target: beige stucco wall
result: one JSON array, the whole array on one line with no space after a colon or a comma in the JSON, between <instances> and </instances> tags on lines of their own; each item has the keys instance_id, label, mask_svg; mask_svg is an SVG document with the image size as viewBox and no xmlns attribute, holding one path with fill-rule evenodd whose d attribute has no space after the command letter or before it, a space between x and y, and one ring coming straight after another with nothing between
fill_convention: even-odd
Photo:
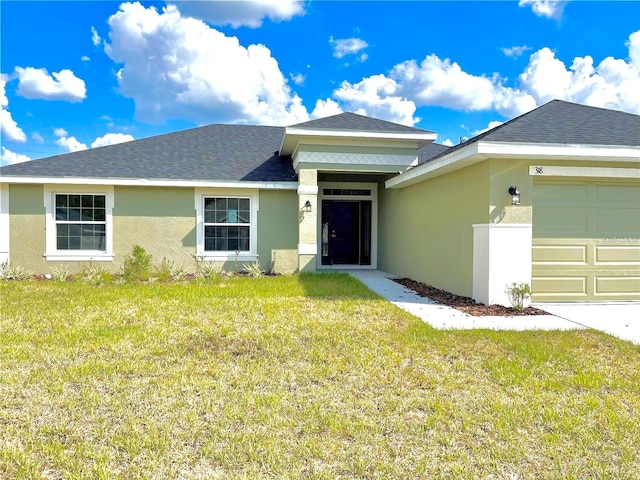
<instances>
[{"instance_id":1,"label":"beige stucco wall","mask_svg":"<svg viewBox=\"0 0 640 480\"><path fill-rule=\"evenodd\" d=\"M42 185L12 184L9 188L9 224L10 234L9 238L10 262L34 272L46 272L50 267L43 257L45 249L45 227L44 190Z\"/></svg>"},{"instance_id":2,"label":"beige stucco wall","mask_svg":"<svg viewBox=\"0 0 640 480\"><path fill-rule=\"evenodd\" d=\"M378 263L380 269L398 275L418 280L460 295L472 296L473 224L489 222L490 168L489 162L483 162L403 189L380 189L379 206L379 224Z\"/></svg>"},{"instance_id":3,"label":"beige stucco wall","mask_svg":"<svg viewBox=\"0 0 640 480\"><path fill-rule=\"evenodd\" d=\"M164 257L178 265L193 268L196 243L194 190L190 188L175 188L115 186L114 191L113 225L114 267L119 270L125 256L130 253L135 244L140 245L153 255L153 263L160 263Z\"/></svg>"},{"instance_id":4,"label":"beige stucco wall","mask_svg":"<svg viewBox=\"0 0 640 480\"><path fill-rule=\"evenodd\" d=\"M298 243L304 245L317 245L317 221L319 208L317 192L314 194L302 193L298 195L298 208L297 212L298 224ZM313 169L301 169L299 172L299 183L300 187L313 187L317 188L317 170ZM298 270L302 272L312 272L316 270L316 254L299 254L298 259ZM311 212L305 212L305 205L308 200L311 204Z\"/></svg>"},{"instance_id":5,"label":"beige stucco wall","mask_svg":"<svg viewBox=\"0 0 640 480\"><path fill-rule=\"evenodd\" d=\"M113 235L114 261L100 263L113 272L119 272L125 256L131 252L133 245L139 244L152 254L154 264L159 264L164 257L178 265L193 270L195 266L196 237L195 198L193 188L138 187L116 186L114 190ZM46 273L56 266L65 266L73 273L85 267L88 262L47 262L43 257L45 249L45 222L44 193L42 185L10 185L9 221L10 229L10 261L36 273ZM290 273L296 270L298 265L298 200L296 191L262 190L259 195L258 228L258 252L262 269L266 270L275 262L274 268L279 273ZM226 262L225 269L242 269L231 262Z\"/></svg>"},{"instance_id":6,"label":"beige stucco wall","mask_svg":"<svg viewBox=\"0 0 640 480\"><path fill-rule=\"evenodd\" d=\"M269 262L273 262L273 268L276 273L283 274L296 272L298 265L298 253L297 249L298 235L298 196L296 191L290 190L285 191L277 190L260 190L260 209L258 213L258 251L260 263L263 269L269 268Z\"/></svg>"}]
</instances>

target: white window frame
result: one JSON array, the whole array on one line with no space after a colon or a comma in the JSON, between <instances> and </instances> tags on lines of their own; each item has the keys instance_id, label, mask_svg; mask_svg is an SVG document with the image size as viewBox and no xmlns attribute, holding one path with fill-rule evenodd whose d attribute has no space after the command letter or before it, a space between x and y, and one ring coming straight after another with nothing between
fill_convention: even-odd
<instances>
[{"instance_id":1,"label":"white window frame","mask_svg":"<svg viewBox=\"0 0 640 480\"><path fill-rule=\"evenodd\" d=\"M79 261L112 261L114 257L113 246L113 219L112 212L114 205L114 186L88 186L66 185L44 185L45 226L45 251L44 256L47 261L62 261L66 262ZM57 226L55 214L56 194L105 195L105 207L106 251L90 250L57 250Z\"/></svg>"},{"instance_id":2,"label":"white window frame","mask_svg":"<svg viewBox=\"0 0 640 480\"><path fill-rule=\"evenodd\" d=\"M199 261L218 261L222 262L231 261L253 262L258 260L257 245L258 240L257 235L257 231L259 204L259 191L252 189L227 189L195 188L195 195L196 225L196 259ZM235 251L205 251L204 232L204 199L212 197L219 198L248 198L250 201L250 223L241 226L249 226L249 233L250 251L239 252L237 256Z\"/></svg>"}]
</instances>

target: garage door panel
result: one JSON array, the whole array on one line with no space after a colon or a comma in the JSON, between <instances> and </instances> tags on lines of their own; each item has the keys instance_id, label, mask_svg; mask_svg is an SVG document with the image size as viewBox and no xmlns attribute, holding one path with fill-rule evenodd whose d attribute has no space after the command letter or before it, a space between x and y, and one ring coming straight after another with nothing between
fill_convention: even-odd
<instances>
[{"instance_id":1,"label":"garage door panel","mask_svg":"<svg viewBox=\"0 0 640 480\"><path fill-rule=\"evenodd\" d=\"M573 205L579 206L584 205L587 199L587 190L584 184L564 184L561 191L553 184L547 185L541 184L536 186L534 193L534 203L540 207L549 206L555 207L560 203L568 206Z\"/></svg>"},{"instance_id":2,"label":"garage door panel","mask_svg":"<svg viewBox=\"0 0 640 480\"><path fill-rule=\"evenodd\" d=\"M532 259L534 264L586 264L587 254L587 245L556 245L540 244L533 247Z\"/></svg>"},{"instance_id":3,"label":"garage door panel","mask_svg":"<svg viewBox=\"0 0 640 480\"><path fill-rule=\"evenodd\" d=\"M532 301L625 300L640 300L640 182L635 181L573 180L567 182L561 181L534 179L532 274Z\"/></svg>"},{"instance_id":4,"label":"garage door panel","mask_svg":"<svg viewBox=\"0 0 640 480\"><path fill-rule=\"evenodd\" d=\"M568 234L575 236L586 236L588 229L588 218L586 212L568 208L540 208L540 219L534 225L534 236L566 238Z\"/></svg>"},{"instance_id":5,"label":"garage door panel","mask_svg":"<svg viewBox=\"0 0 640 480\"><path fill-rule=\"evenodd\" d=\"M594 209L591 213L595 220L594 233L606 238L615 236L630 235L639 235L640 224L640 220L638 216L638 210L634 209L622 209L596 210Z\"/></svg>"},{"instance_id":6,"label":"garage door panel","mask_svg":"<svg viewBox=\"0 0 640 480\"><path fill-rule=\"evenodd\" d=\"M601 277L595 276L595 295L627 295L632 296L640 290L640 277Z\"/></svg>"},{"instance_id":7,"label":"garage door panel","mask_svg":"<svg viewBox=\"0 0 640 480\"><path fill-rule=\"evenodd\" d=\"M586 288L587 284L587 280L586 276L577 276L551 277L532 277L532 290L540 295L551 296L563 296L569 293L574 295L587 297L587 292Z\"/></svg>"},{"instance_id":8,"label":"garage door panel","mask_svg":"<svg viewBox=\"0 0 640 480\"><path fill-rule=\"evenodd\" d=\"M602 206L606 206L628 208L631 206L640 204L640 189L631 185L595 185L595 201Z\"/></svg>"},{"instance_id":9,"label":"garage door panel","mask_svg":"<svg viewBox=\"0 0 640 480\"><path fill-rule=\"evenodd\" d=\"M640 265L640 245L636 246L611 246L595 245L595 264L609 264L613 263L621 265Z\"/></svg>"}]
</instances>

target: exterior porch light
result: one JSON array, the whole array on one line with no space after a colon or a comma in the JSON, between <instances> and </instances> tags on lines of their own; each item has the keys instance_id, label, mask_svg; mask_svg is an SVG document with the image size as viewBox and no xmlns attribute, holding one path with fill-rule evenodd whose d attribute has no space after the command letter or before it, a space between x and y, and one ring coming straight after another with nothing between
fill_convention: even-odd
<instances>
[{"instance_id":1,"label":"exterior porch light","mask_svg":"<svg viewBox=\"0 0 640 480\"><path fill-rule=\"evenodd\" d=\"M310 201L308 199L304 205L304 210L306 213L310 213L312 210L312 206Z\"/></svg>"},{"instance_id":2,"label":"exterior porch light","mask_svg":"<svg viewBox=\"0 0 640 480\"><path fill-rule=\"evenodd\" d=\"M508 190L508 192L511 197L511 204L514 205L520 205L520 193L517 188L516 186L510 186Z\"/></svg>"}]
</instances>

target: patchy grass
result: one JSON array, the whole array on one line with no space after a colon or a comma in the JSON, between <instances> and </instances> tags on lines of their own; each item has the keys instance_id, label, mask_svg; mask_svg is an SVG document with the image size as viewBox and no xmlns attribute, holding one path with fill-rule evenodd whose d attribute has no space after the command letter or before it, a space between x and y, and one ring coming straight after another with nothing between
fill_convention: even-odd
<instances>
[{"instance_id":1,"label":"patchy grass","mask_svg":"<svg viewBox=\"0 0 640 480\"><path fill-rule=\"evenodd\" d=\"M545 332L436 331L378 297L346 275L236 278L176 284L102 285L50 282L0 282L0 478L123 478L349 478L634 479L640 477L640 351L636 346L593 331Z\"/></svg>"}]
</instances>

